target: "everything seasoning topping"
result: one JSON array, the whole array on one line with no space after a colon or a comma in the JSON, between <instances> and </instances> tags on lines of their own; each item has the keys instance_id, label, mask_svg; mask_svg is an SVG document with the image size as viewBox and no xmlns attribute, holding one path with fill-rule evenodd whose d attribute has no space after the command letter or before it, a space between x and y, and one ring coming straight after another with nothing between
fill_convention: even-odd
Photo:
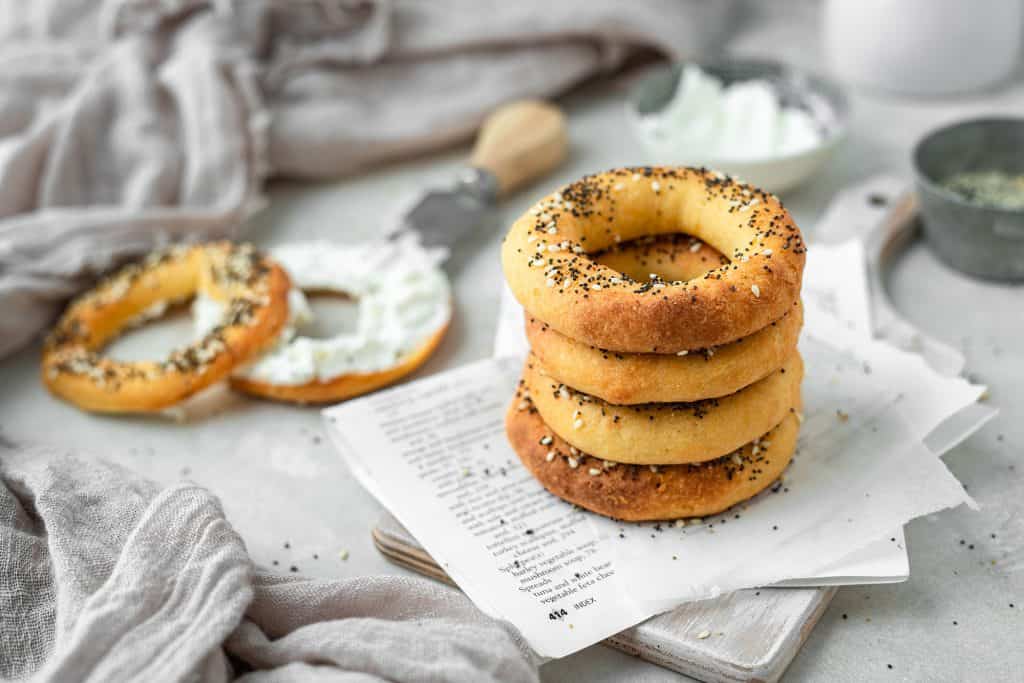
<instances>
[{"instance_id":1,"label":"everything seasoning topping","mask_svg":"<svg viewBox=\"0 0 1024 683\"><path fill-rule=\"evenodd\" d=\"M523 250L530 267L544 269L546 287L560 293L589 299L590 293L608 289L617 289L635 294L665 297L667 288L696 293L701 280L729 280L738 269L738 263L748 262L753 258L762 259L764 271L771 272L770 260L776 250L802 253L806 251L799 230L782 208L782 203L773 195L742 183L723 174L695 168L675 168L636 167L615 169L606 174L586 176L538 203L529 213L533 219L527 241L533 251ZM613 243L621 242L622 236L614 232L617 209L616 195L630 190L633 183L645 180L655 195L675 189L675 182L698 176L703 185L705 202L724 201L728 213L742 216L742 224L753 232L747 245L722 258L701 276L687 280L665 281L655 275L643 282L600 264L588 255L583 235L577 240L566 237L574 231L563 231L561 223L582 218L607 224L605 230ZM679 240L687 240L687 247L695 252L700 250L701 243L685 235L677 234ZM765 239L782 239L779 249L766 248ZM762 289L755 285L749 289L760 299ZM686 226L681 224L680 233L685 232Z\"/></svg>"},{"instance_id":2,"label":"everything seasoning topping","mask_svg":"<svg viewBox=\"0 0 1024 683\"><path fill-rule=\"evenodd\" d=\"M674 472L689 473L703 472L730 481L737 477L745 477L749 482L757 481L764 473L763 466L769 464L769 453L772 431L748 444L723 456L705 462L671 465L648 465L625 464L599 458L570 445L556 435L546 434L538 441L543 450L538 449L546 466L564 466L571 470L578 470L587 479L601 475L615 474L623 479L635 480L642 476L649 477L653 486L661 486L661 479L652 475L670 475ZM521 379L517 397L528 404L530 413L537 413L524 383ZM642 409L650 406L635 406ZM655 406L665 404L649 404ZM630 406L615 406L621 408Z\"/></svg>"},{"instance_id":3,"label":"everything seasoning topping","mask_svg":"<svg viewBox=\"0 0 1024 683\"><path fill-rule=\"evenodd\" d=\"M126 380L149 380L166 373L203 373L216 358L228 350L227 334L231 328L255 324L258 310L269 303L268 293L270 268L262 256L252 245L223 243L204 247L177 245L152 252L140 262L128 265L101 281L97 287L74 300L46 341L47 348L56 351L56 361L48 366L47 371L52 378L62 374L87 377L98 386L117 390ZM111 336L100 338L93 335L87 322L97 311L122 300L138 286L159 287L160 267L193 257L196 249L204 249L209 256L208 274L215 288L227 297L224 316L218 325L197 342L172 351L166 360L159 362L123 363L101 356L99 350L113 340ZM179 302L161 300L153 303L125 322L124 329L160 316L169 304Z\"/></svg>"}]
</instances>

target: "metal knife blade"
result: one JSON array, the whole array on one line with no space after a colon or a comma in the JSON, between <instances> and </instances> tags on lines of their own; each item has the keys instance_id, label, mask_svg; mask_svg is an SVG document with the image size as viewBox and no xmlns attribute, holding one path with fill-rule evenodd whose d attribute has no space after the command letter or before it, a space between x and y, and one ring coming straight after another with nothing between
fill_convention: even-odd
<instances>
[{"instance_id":1,"label":"metal knife blade","mask_svg":"<svg viewBox=\"0 0 1024 683\"><path fill-rule=\"evenodd\" d=\"M494 228L496 221L495 209L498 199L551 171L567 157L568 139L564 113L551 104L534 100L520 100L503 105L494 110L482 124L469 164L458 174L452 188L428 190L403 217L404 231L415 231L424 245L430 247L445 247L450 250L477 231Z\"/></svg>"},{"instance_id":2,"label":"metal knife blade","mask_svg":"<svg viewBox=\"0 0 1024 683\"><path fill-rule=\"evenodd\" d=\"M452 248L462 240L468 238L475 232L492 227L496 219L495 212L498 196L498 180L490 171L469 166L459 173L453 186L449 188L427 190L403 217L403 229L417 231L424 246Z\"/></svg>"}]
</instances>

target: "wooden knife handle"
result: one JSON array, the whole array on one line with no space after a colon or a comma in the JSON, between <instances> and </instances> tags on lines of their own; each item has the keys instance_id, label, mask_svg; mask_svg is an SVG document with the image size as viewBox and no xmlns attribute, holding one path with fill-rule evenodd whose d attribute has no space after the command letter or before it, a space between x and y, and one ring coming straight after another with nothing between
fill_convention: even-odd
<instances>
[{"instance_id":1,"label":"wooden knife handle","mask_svg":"<svg viewBox=\"0 0 1024 683\"><path fill-rule=\"evenodd\" d=\"M548 103L536 100L520 100L501 106L489 115L482 125L471 158L471 165L489 171L497 178L499 196L504 196L552 170L567 157L568 139L565 117L560 109Z\"/></svg>"}]
</instances>

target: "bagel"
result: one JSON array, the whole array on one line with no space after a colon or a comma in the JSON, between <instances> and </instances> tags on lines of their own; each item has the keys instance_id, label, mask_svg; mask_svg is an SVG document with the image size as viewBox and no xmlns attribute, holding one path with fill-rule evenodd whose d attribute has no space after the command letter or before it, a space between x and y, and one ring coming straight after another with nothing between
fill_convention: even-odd
<instances>
[{"instance_id":1,"label":"bagel","mask_svg":"<svg viewBox=\"0 0 1024 683\"><path fill-rule=\"evenodd\" d=\"M656 354L631 354L602 350L573 340L534 318L526 318L526 333L532 351L552 378L579 391L618 405L666 402L686 402L729 395L763 378L780 367L795 352L803 320L802 306L797 305L791 312L751 335L722 346L690 352L683 356Z\"/></svg>"},{"instance_id":2,"label":"bagel","mask_svg":"<svg viewBox=\"0 0 1024 683\"><path fill-rule=\"evenodd\" d=\"M667 520L716 514L759 493L779 478L791 460L796 447L799 420L792 412L761 437L722 457L698 464L647 466L614 463L579 452L546 425L538 412L532 408L522 409L522 397L516 397L506 415L506 430L509 441L526 468L552 494L594 512L618 519L632 521Z\"/></svg>"},{"instance_id":3,"label":"bagel","mask_svg":"<svg viewBox=\"0 0 1024 683\"><path fill-rule=\"evenodd\" d=\"M512 225L502 245L502 265L510 289L529 314L571 338L595 347L620 352L670 354L725 344L754 333L782 317L799 298L806 249L799 230L777 197L717 173L693 168L647 167L618 169L584 178L543 199ZM731 260L693 279L666 281L658 276L641 281L594 261L593 256L620 242L648 236L684 232L711 245Z\"/></svg>"},{"instance_id":4,"label":"bagel","mask_svg":"<svg viewBox=\"0 0 1024 683\"><path fill-rule=\"evenodd\" d=\"M412 235L392 241L351 245L319 242L287 244L270 250L272 255L290 275L294 287L289 294L296 315L272 348L249 364L234 371L230 385L237 390L260 398L304 404L335 402L360 395L397 381L422 365L439 344L449 324L452 314L450 285L439 265L441 252L422 248ZM355 298L359 313L356 329L327 338L312 338L298 333L297 326L313 315L301 291L343 294ZM219 304L198 297L193 308L199 332L218 314Z\"/></svg>"},{"instance_id":5,"label":"bagel","mask_svg":"<svg viewBox=\"0 0 1024 683\"><path fill-rule=\"evenodd\" d=\"M759 381L733 394L721 398L682 403L653 403L625 406L613 405L574 390L549 376L539 361L532 354L526 361L522 379L530 398L545 423L558 435L578 449L606 460L636 464L681 464L707 461L729 453L770 430L799 402L803 365L799 354L794 352L781 368Z\"/></svg>"},{"instance_id":6,"label":"bagel","mask_svg":"<svg viewBox=\"0 0 1024 683\"><path fill-rule=\"evenodd\" d=\"M237 366L265 348L285 324L288 315L287 294L290 281L282 268L250 246L222 242L193 246L178 246L152 253L139 264L128 265L70 304L45 342L42 361L42 380L53 394L91 412L140 413L160 411L227 376ZM99 351L127 327L160 315L169 303L185 300L199 293L222 302L222 312L210 330L194 343L173 351L165 361L123 362L100 356Z\"/></svg>"}]
</instances>

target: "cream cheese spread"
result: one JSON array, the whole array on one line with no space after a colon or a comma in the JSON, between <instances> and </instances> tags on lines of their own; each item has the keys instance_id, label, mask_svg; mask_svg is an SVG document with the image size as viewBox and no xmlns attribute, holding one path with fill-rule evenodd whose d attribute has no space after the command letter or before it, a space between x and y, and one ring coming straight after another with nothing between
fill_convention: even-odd
<instances>
[{"instance_id":1,"label":"cream cheese spread","mask_svg":"<svg viewBox=\"0 0 1024 683\"><path fill-rule=\"evenodd\" d=\"M440 267L441 252L422 248L412 234L393 241L351 245L322 242L293 243L270 249L270 254L289 273L293 286L289 293L289 320L274 346L258 359L235 372L236 376L277 385L302 385L316 380L327 381L346 374L376 372L390 368L445 326L451 317L451 290L446 276ZM300 328L314 317L302 290L326 291L347 294L356 300L358 319L354 331L323 339L303 336ZM206 297L197 297L193 304L196 332L201 335L219 322L223 312L221 303Z\"/></svg>"},{"instance_id":2,"label":"cream cheese spread","mask_svg":"<svg viewBox=\"0 0 1024 683\"><path fill-rule=\"evenodd\" d=\"M770 82L766 80L739 81L728 85L692 64L683 68L673 97L665 107L656 113L640 117L641 131L664 149L667 157L677 156L694 159L730 161L753 161L792 155L814 148L823 142L823 134L811 114L800 108L784 106Z\"/></svg>"}]
</instances>

